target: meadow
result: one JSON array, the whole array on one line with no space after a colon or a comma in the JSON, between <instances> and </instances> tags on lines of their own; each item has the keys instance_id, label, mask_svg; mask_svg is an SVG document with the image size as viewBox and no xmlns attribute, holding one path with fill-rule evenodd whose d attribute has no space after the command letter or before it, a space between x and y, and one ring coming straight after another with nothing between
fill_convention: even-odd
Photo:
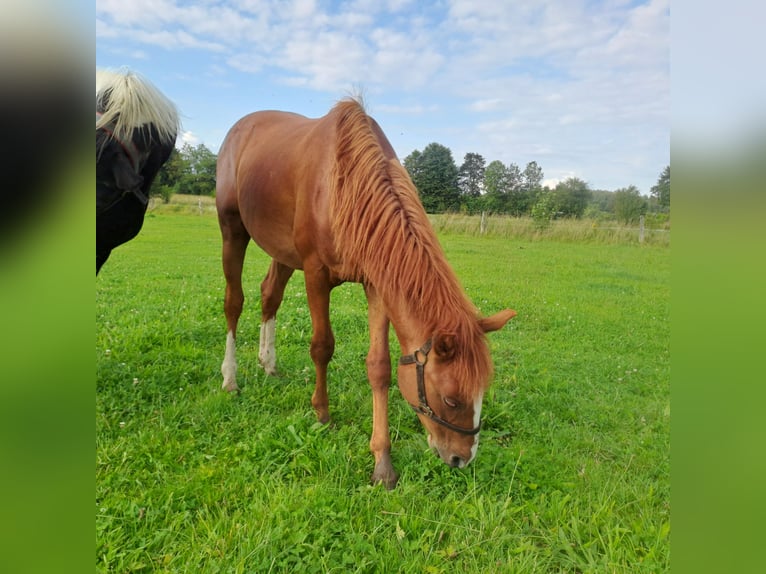
<instances>
[{"instance_id":1,"label":"meadow","mask_svg":"<svg viewBox=\"0 0 766 574\"><path fill-rule=\"evenodd\" d=\"M239 395L220 391L225 329L219 231L211 204L177 197L170 205L152 206L139 237L114 251L96 280L96 571L101 572L302 572L630 573L670 570L670 243L560 234L474 233L479 218L467 228L434 220L441 244L468 294L484 315L509 306L519 313L502 331L488 335L495 367L494 381L484 401L481 441L476 459L466 469L450 469L429 451L424 430L393 383L390 410L393 462L401 478L394 491L368 484L374 463L368 448L371 427L371 398L363 361L367 350L366 304L361 286L346 283L333 291L331 313L337 345L329 370L331 424L318 425L312 408L313 366L308 352L311 326L300 272L291 279L277 319L277 377L266 376L258 364L259 286L269 259L253 244L248 252L244 277L246 300L238 335ZM400 352L392 335L393 360Z\"/></svg>"}]
</instances>

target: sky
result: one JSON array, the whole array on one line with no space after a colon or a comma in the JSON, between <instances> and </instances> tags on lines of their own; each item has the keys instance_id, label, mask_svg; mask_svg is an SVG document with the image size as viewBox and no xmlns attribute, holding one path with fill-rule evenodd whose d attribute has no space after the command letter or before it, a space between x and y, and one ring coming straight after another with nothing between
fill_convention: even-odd
<instances>
[{"instance_id":1,"label":"sky","mask_svg":"<svg viewBox=\"0 0 766 574\"><path fill-rule=\"evenodd\" d=\"M96 0L96 67L105 68L127 67L145 76L178 105L184 129L176 144L202 144L216 153L228 130L241 116L261 109L279 109L314 117L323 116L340 98L362 93L369 113L377 120L401 159L433 142L449 147L459 168L467 152L482 154L487 165L494 160L523 167L533 160L544 170L544 183L551 186L572 176L586 181L592 189L615 190L634 185L646 196L670 161L670 0L530 0L522 2L475 0L359 0L337 1L307 0Z\"/></svg>"}]
</instances>

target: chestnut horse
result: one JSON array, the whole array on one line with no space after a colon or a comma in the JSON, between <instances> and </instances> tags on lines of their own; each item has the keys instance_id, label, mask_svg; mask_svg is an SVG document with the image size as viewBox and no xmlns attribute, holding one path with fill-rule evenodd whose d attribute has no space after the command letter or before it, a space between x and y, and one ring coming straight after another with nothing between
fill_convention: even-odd
<instances>
[{"instance_id":1,"label":"chestnut horse","mask_svg":"<svg viewBox=\"0 0 766 574\"><path fill-rule=\"evenodd\" d=\"M228 330L222 370L224 390L236 391L235 336L244 300L241 277L246 249L251 238L273 259L261 287L262 311L259 358L268 374L275 373L275 318L288 280L295 269L303 270L313 330L309 352L317 370L312 403L319 421L328 422L327 366L334 352L334 339L329 320L330 289L346 281L362 283L367 297L370 343L366 364L373 401L373 427L370 448L376 460L372 480L392 489L398 478L391 461L388 421L388 392L391 376L389 322L393 327L403 352L410 353L399 360L397 379L401 393L417 413L428 434L428 442L445 463L453 467L465 467L476 455L483 395L491 378L492 366L485 333L499 329L516 313L509 309L480 319L446 260L412 182L379 126L354 99L339 102L325 117L314 119L279 111L256 112L242 118L229 130L218 155L216 203L223 243L223 266L226 282L224 306Z\"/></svg>"},{"instance_id":2,"label":"chestnut horse","mask_svg":"<svg viewBox=\"0 0 766 574\"><path fill-rule=\"evenodd\" d=\"M179 127L179 118L174 104L147 80L133 72L118 72L107 70L97 70L96 77L96 258L97 274L113 249L135 237L141 229L149 199L149 189L160 168L168 159L174 147Z\"/></svg>"}]
</instances>

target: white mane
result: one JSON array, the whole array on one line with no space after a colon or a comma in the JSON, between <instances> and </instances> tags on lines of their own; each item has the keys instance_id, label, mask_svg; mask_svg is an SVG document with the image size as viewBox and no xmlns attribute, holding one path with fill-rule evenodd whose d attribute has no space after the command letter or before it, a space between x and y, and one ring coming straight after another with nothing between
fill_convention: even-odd
<instances>
[{"instance_id":1,"label":"white mane","mask_svg":"<svg viewBox=\"0 0 766 574\"><path fill-rule=\"evenodd\" d=\"M133 71L117 71L102 69L96 69L96 96L97 108L103 108L102 115L96 119L96 130L112 124L110 130L118 140L130 139L132 130L146 124L154 124L162 143L174 143L181 126L176 106L150 82Z\"/></svg>"}]
</instances>

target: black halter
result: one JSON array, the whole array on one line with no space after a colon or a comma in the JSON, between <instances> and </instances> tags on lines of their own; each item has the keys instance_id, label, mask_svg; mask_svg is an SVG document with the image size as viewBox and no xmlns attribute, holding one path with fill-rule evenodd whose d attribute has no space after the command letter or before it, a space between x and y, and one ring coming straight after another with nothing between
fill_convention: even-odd
<instances>
[{"instance_id":1,"label":"black halter","mask_svg":"<svg viewBox=\"0 0 766 574\"><path fill-rule=\"evenodd\" d=\"M449 429L462 434L469 435L475 435L480 431L481 425L481 421L477 427L469 429L457 426L443 419L434 413L428 404L426 395L425 386L424 368L427 362L427 356L432 346L432 340L428 339L421 348L417 349L414 353L400 357L399 364L402 365L416 364L416 369L419 406L410 405L414 411L427 417L439 424Z\"/></svg>"}]
</instances>

